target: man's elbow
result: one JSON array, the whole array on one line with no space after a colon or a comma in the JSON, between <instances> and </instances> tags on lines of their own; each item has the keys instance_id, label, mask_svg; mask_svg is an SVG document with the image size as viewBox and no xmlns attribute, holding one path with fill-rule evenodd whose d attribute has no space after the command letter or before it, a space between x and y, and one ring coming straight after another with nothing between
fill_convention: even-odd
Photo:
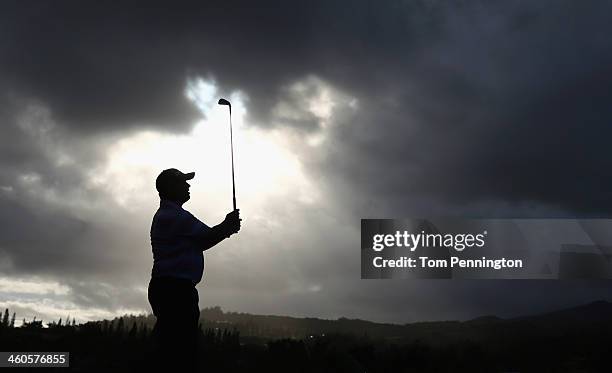
<instances>
[{"instance_id":1,"label":"man's elbow","mask_svg":"<svg viewBox=\"0 0 612 373\"><path fill-rule=\"evenodd\" d=\"M223 230L216 227L213 227L206 235L201 238L200 244L203 252L213 247L225 239L226 237L224 234Z\"/></svg>"}]
</instances>

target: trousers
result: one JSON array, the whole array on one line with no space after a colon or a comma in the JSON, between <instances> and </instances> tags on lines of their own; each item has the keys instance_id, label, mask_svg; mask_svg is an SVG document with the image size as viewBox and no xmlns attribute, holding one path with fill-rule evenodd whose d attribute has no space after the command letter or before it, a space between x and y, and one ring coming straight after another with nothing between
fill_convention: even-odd
<instances>
[{"instance_id":1,"label":"trousers","mask_svg":"<svg viewBox=\"0 0 612 373\"><path fill-rule=\"evenodd\" d=\"M171 277L152 277L148 289L148 299L157 320L153 330L155 358L159 368L170 371L177 371L194 372L196 368L199 314L199 296L194 284L189 280Z\"/></svg>"}]
</instances>

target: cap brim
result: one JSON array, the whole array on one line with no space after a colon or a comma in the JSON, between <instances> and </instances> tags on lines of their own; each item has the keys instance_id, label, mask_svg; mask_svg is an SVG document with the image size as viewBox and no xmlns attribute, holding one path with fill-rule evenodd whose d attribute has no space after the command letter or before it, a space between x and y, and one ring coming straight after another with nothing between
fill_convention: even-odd
<instances>
[{"instance_id":1,"label":"cap brim","mask_svg":"<svg viewBox=\"0 0 612 373\"><path fill-rule=\"evenodd\" d=\"M194 178L195 174L195 172L192 172L184 174L184 179L186 180L190 180Z\"/></svg>"}]
</instances>

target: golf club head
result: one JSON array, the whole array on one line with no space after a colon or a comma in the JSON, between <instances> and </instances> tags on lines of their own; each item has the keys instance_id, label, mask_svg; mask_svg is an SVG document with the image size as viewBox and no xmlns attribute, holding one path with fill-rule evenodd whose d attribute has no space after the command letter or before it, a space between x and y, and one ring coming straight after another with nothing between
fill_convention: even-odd
<instances>
[{"instance_id":1,"label":"golf club head","mask_svg":"<svg viewBox=\"0 0 612 373\"><path fill-rule=\"evenodd\" d=\"M221 105L226 105L231 107L231 103L227 100L223 98L221 98L220 100L219 98L218 104Z\"/></svg>"}]
</instances>

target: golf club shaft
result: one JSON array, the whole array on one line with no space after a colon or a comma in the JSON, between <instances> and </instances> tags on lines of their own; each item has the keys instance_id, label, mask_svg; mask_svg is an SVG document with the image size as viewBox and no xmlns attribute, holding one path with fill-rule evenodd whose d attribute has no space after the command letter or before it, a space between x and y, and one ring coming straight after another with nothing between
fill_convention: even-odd
<instances>
[{"instance_id":1,"label":"golf club shaft","mask_svg":"<svg viewBox=\"0 0 612 373\"><path fill-rule=\"evenodd\" d=\"M233 145L232 120L231 109L231 106L229 106L230 118L230 135L231 155L232 177L232 182L233 204L233 209L235 210L237 209L235 191L235 187L234 166Z\"/></svg>"}]
</instances>

